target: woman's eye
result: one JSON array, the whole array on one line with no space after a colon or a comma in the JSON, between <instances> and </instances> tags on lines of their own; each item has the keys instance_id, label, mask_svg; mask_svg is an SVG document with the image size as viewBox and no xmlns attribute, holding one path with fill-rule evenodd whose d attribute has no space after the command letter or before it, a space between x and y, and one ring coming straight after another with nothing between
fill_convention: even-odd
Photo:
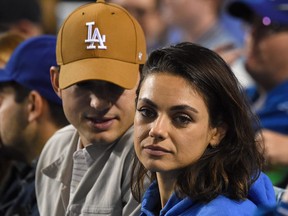
<instances>
[{"instance_id":1,"label":"woman's eye","mask_svg":"<svg viewBox=\"0 0 288 216\"><path fill-rule=\"evenodd\" d=\"M155 112L153 110L146 108L140 108L136 110L140 113L141 113L141 114L143 117L152 118L156 116Z\"/></svg>"},{"instance_id":2,"label":"woman's eye","mask_svg":"<svg viewBox=\"0 0 288 216\"><path fill-rule=\"evenodd\" d=\"M192 119L190 118L191 117L185 114L180 114L182 115L179 115L174 118L174 122L179 125L186 125L192 122Z\"/></svg>"}]
</instances>

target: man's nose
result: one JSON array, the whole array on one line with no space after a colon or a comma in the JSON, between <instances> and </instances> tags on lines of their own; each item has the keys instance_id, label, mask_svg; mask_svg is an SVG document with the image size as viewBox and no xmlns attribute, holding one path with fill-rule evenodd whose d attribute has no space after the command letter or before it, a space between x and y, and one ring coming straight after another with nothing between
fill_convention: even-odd
<instances>
[{"instance_id":1,"label":"man's nose","mask_svg":"<svg viewBox=\"0 0 288 216\"><path fill-rule=\"evenodd\" d=\"M94 94L91 94L90 97L90 106L95 109L99 111L99 112L102 111L109 109L111 106L111 100L110 102L109 98L102 97L98 95Z\"/></svg>"}]
</instances>

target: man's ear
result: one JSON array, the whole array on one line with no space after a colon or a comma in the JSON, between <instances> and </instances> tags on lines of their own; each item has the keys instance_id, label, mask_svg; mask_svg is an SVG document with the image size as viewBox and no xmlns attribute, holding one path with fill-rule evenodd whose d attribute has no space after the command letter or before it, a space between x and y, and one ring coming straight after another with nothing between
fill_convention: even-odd
<instances>
[{"instance_id":1,"label":"man's ear","mask_svg":"<svg viewBox=\"0 0 288 216\"><path fill-rule=\"evenodd\" d=\"M50 69L50 77L52 86L56 94L61 98L61 90L59 86L59 71L57 67L53 66Z\"/></svg>"},{"instance_id":2,"label":"man's ear","mask_svg":"<svg viewBox=\"0 0 288 216\"><path fill-rule=\"evenodd\" d=\"M44 111L44 103L45 103L44 99L37 91L33 90L29 93L28 98L28 121L30 122L40 117Z\"/></svg>"},{"instance_id":3,"label":"man's ear","mask_svg":"<svg viewBox=\"0 0 288 216\"><path fill-rule=\"evenodd\" d=\"M215 148L221 141L225 136L227 131L227 125L224 123L219 126L212 129L212 134L210 142L211 147Z\"/></svg>"}]
</instances>

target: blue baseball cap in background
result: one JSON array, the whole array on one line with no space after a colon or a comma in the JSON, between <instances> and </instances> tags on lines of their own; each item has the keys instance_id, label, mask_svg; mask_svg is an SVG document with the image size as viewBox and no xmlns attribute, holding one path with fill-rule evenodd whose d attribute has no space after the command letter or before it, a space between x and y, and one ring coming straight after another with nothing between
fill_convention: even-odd
<instances>
[{"instance_id":1,"label":"blue baseball cap in background","mask_svg":"<svg viewBox=\"0 0 288 216\"><path fill-rule=\"evenodd\" d=\"M56 59L56 36L48 35L42 35L40 36L34 37L26 40L19 45L14 51L6 65L6 67L0 73L0 83L14 81L19 84L31 90L35 90L40 93L43 97L52 102L58 104L62 104L60 99L54 91L51 84L50 75L50 66L57 66Z\"/></svg>"},{"instance_id":2,"label":"blue baseball cap in background","mask_svg":"<svg viewBox=\"0 0 288 216\"><path fill-rule=\"evenodd\" d=\"M235 0L237 1L232 1L228 6L228 11L232 16L240 18L246 21L251 22L253 19L254 15L256 15L262 18L265 25L269 25L271 23L279 24L284 25L288 25L288 0Z\"/></svg>"}]
</instances>

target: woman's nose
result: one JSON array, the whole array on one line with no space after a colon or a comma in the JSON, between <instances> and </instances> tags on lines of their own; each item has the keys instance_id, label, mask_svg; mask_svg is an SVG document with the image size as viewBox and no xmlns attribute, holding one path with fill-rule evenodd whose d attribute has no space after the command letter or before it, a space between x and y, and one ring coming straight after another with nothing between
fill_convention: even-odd
<instances>
[{"instance_id":1,"label":"woman's nose","mask_svg":"<svg viewBox=\"0 0 288 216\"><path fill-rule=\"evenodd\" d=\"M164 140L168 135L168 126L169 122L163 117L158 117L151 125L150 131L149 132L149 136L157 140Z\"/></svg>"}]
</instances>

